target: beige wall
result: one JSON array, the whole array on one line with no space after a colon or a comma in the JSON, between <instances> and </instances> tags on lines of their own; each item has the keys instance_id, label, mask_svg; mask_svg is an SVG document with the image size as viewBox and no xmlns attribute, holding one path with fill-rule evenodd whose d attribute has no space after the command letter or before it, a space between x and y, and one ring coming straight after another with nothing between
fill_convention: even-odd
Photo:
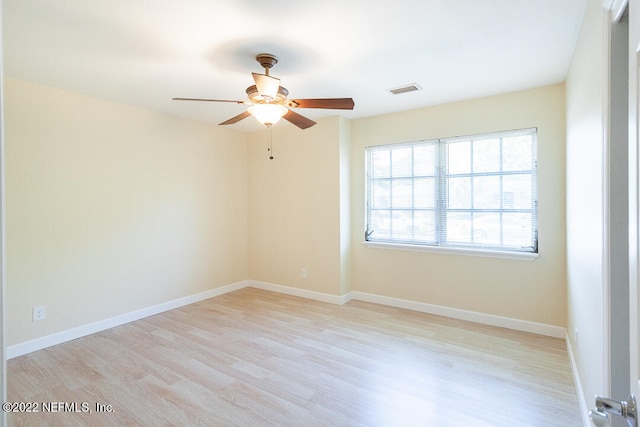
<instances>
[{"instance_id":1,"label":"beige wall","mask_svg":"<svg viewBox=\"0 0 640 427\"><path fill-rule=\"evenodd\" d=\"M340 163L341 153L341 139L345 133L343 127L349 125L342 119L335 117L319 121L316 126L303 131L291 126L274 126L273 133L274 160L269 159L267 148L271 133L267 130L250 134L248 147L249 179L249 278L258 281L336 295L341 295L345 278L341 256L341 175ZM307 268L307 279L301 277L301 268Z\"/></svg>"},{"instance_id":2,"label":"beige wall","mask_svg":"<svg viewBox=\"0 0 640 427\"><path fill-rule=\"evenodd\" d=\"M340 164L340 247L341 273L341 283L340 294L342 295L351 291L351 253L352 249L351 240L351 177L351 122L343 118L340 118L340 154L339 158Z\"/></svg>"},{"instance_id":3,"label":"beige wall","mask_svg":"<svg viewBox=\"0 0 640 427\"><path fill-rule=\"evenodd\" d=\"M340 296L352 290L561 326L566 324L564 197L564 85L560 85L378 117L350 121L338 117L326 118L305 132L286 124L248 135L7 78L7 314L10 345L246 279ZM371 249L363 246L364 146L529 127L539 128L539 196L540 256L535 262ZM31 308L36 305L47 305L47 321L31 322ZM272 137L275 159L270 160L267 146ZM307 279L301 277L301 268L307 269Z\"/></svg>"},{"instance_id":4,"label":"beige wall","mask_svg":"<svg viewBox=\"0 0 640 427\"><path fill-rule=\"evenodd\" d=\"M604 196L603 192L604 180L603 160L604 152L604 102L605 78L603 73L605 61L603 48L605 39L603 2L597 0L590 0L566 84L567 114L567 259L568 281L568 328L579 374L582 382L585 402L591 405L595 394L608 395L604 381L605 362L603 349L609 345L605 340L604 319L605 284L604 279ZM579 340L575 334L576 327L579 332Z\"/></svg>"},{"instance_id":5,"label":"beige wall","mask_svg":"<svg viewBox=\"0 0 640 427\"><path fill-rule=\"evenodd\" d=\"M246 136L239 133L22 81L5 78L7 275L6 284L6 313L8 341L10 345L236 282L247 278L247 189ZM31 322L31 309L37 305L46 305L46 321Z\"/></svg>"},{"instance_id":6,"label":"beige wall","mask_svg":"<svg viewBox=\"0 0 640 427\"><path fill-rule=\"evenodd\" d=\"M564 85L556 85L531 90L353 121L351 125L352 233L352 289L358 291L564 327L566 323L565 213L564 204L565 121ZM362 244L364 228L364 151L366 146L525 128L538 127L538 210L540 257L533 261L523 261L369 248Z\"/></svg>"},{"instance_id":7,"label":"beige wall","mask_svg":"<svg viewBox=\"0 0 640 427\"><path fill-rule=\"evenodd\" d=\"M549 87L372 118L349 121L337 118L321 120L318 125L303 132L288 125L273 128L274 160L270 160L266 150L270 136L268 130L249 135L249 279L337 295L353 290L565 327L566 320L565 218L564 201L565 123L564 84ZM538 127L539 175L538 179L540 256L534 261L521 261L366 248L362 243L364 226L364 146L513 129ZM299 277L302 267L309 271L306 279Z\"/></svg>"}]
</instances>

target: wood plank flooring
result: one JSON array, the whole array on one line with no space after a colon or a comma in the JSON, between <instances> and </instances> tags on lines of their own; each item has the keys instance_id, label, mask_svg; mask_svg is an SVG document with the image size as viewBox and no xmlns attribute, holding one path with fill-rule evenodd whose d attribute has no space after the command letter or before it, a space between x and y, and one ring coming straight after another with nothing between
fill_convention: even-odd
<instances>
[{"instance_id":1,"label":"wood plank flooring","mask_svg":"<svg viewBox=\"0 0 640 427\"><path fill-rule=\"evenodd\" d=\"M18 426L453 426L564 426L582 426L565 341L357 301L340 306L247 288L13 359L8 361L8 397L11 402L39 402L39 413L9 413L9 425ZM57 405L42 406L49 402L64 402ZM103 405L103 412L97 412L97 403Z\"/></svg>"}]
</instances>

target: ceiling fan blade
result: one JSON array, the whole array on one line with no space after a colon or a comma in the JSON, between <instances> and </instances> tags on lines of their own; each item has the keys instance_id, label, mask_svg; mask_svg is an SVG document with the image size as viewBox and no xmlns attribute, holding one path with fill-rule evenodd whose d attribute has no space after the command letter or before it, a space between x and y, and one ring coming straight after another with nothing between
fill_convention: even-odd
<instances>
[{"instance_id":1,"label":"ceiling fan blade","mask_svg":"<svg viewBox=\"0 0 640 427\"><path fill-rule=\"evenodd\" d=\"M250 116L251 114L247 111L244 112L231 118L226 121L219 124L220 125L227 125L234 124Z\"/></svg>"},{"instance_id":2,"label":"ceiling fan blade","mask_svg":"<svg viewBox=\"0 0 640 427\"><path fill-rule=\"evenodd\" d=\"M319 99L297 99L289 101L288 106L295 108L307 108L330 109L334 109L353 110L355 104L352 98L321 98Z\"/></svg>"},{"instance_id":3,"label":"ceiling fan blade","mask_svg":"<svg viewBox=\"0 0 640 427\"><path fill-rule=\"evenodd\" d=\"M289 110L283 117L283 118L301 129L306 129L316 124L313 120L307 118L291 110Z\"/></svg>"},{"instance_id":4,"label":"ceiling fan blade","mask_svg":"<svg viewBox=\"0 0 640 427\"><path fill-rule=\"evenodd\" d=\"M242 104L246 103L244 101L230 100L209 99L193 98L185 98L175 97L171 99L173 100L184 101L195 101L216 102L226 102L231 103Z\"/></svg>"},{"instance_id":5,"label":"ceiling fan blade","mask_svg":"<svg viewBox=\"0 0 640 427\"><path fill-rule=\"evenodd\" d=\"M257 88L260 95L268 100L276 99L280 85L280 79L266 75L256 73L252 73Z\"/></svg>"}]
</instances>

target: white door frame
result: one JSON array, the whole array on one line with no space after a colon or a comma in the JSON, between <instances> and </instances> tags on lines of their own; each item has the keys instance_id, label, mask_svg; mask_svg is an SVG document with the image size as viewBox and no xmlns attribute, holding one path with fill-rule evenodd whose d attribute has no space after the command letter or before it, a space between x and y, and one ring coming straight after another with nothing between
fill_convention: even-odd
<instances>
[{"instance_id":1,"label":"white door frame","mask_svg":"<svg viewBox=\"0 0 640 427\"><path fill-rule=\"evenodd\" d=\"M640 132L640 15L640 0L629 0L629 20L630 24L629 33L629 154L629 243L630 281L630 388L636 395L640 395L640 330L639 326L640 286L640 234L640 160L639 156Z\"/></svg>"},{"instance_id":2,"label":"white door frame","mask_svg":"<svg viewBox=\"0 0 640 427\"><path fill-rule=\"evenodd\" d=\"M620 310L611 307L619 307L622 302L619 297L612 297L613 286L620 285L612 282L612 278L616 273L616 260L612 260L612 254L616 255L620 237L612 227L616 227L616 219L612 217L612 210L616 201L626 197L628 202L632 203L627 194L631 191L631 185L623 195L612 180L611 172L615 172L612 163L621 160L613 155L612 126L616 126L617 122L611 117L613 97L617 94L611 92L612 84L612 77L613 33L615 26L621 19L628 5L628 0L604 0L603 5L605 12L603 16L603 35L604 65L603 74L604 82L602 102L603 138L603 157L602 161L603 175L603 275L602 303L603 307L602 329L604 337L602 380L604 392L608 396L612 396L612 389L620 388L619 384L612 385L612 373L613 365L618 363L617 354L611 354L617 344L612 341L612 324L617 324L611 316L621 315ZM628 173L630 178L632 171L630 166ZM626 319L628 313L622 313ZM627 396L615 396L621 399ZM623 350L616 347L617 351ZM622 351L627 352L626 348Z\"/></svg>"},{"instance_id":3,"label":"white door frame","mask_svg":"<svg viewBox=\"0 0 640 427\"><path fill-rule=\"evenodd\" d=\"M0 1L0 398L2 402L7 402L6 381L6 364L5 339L6 335L5 330L5 276L6 272L5 251L5 155L4 126L4 90L2 54L3 50L2 31L2 1ZM4 427L6 424L6 414L3 410L0 414L0 426Z\"/></svg>"},{"instance_id":4,"label":"white door frame","mask_svg":"<svg viewBox=\"0 0 640 427\"><path fill-rule=\"evenodd\" d=\"M605 258L604 263L608 276L604 282L604 330L606 334L604 359L605 369L604 385L608 396L620 400L625 400L629 392L629 297L628 223L629 179L627 168L629 160L628 135L629 120L628 103L628 35L629 19L624 14L628 6L628 0L619 0L612 3L604 29L606 56L605 119L604 123L605 141L605 224ZM616 420L615 425L627 425L621 420Z\"/></svg>"}]
</instances>

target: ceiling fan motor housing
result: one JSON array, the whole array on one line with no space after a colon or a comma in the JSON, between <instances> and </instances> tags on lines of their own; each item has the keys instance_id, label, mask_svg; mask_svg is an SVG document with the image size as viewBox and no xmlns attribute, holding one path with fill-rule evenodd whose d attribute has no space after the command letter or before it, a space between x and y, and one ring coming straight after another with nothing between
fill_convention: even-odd
<instances>
[{"instance_id":1,"label":"ceiling fan motor housing","mask_svg":"<svg viewBox=\"0 0 640 427\"><path fill-rule=\"evenodd\" d=\"M283 105L286 103L289 92L287 89L281 86L278 89L276 99L270 102L264 99L260 94L258 90L256 85L252 85L246 89L246 93L250 101L257 104L264 103L274 103Z\"/></svg>"}]
</instances>

